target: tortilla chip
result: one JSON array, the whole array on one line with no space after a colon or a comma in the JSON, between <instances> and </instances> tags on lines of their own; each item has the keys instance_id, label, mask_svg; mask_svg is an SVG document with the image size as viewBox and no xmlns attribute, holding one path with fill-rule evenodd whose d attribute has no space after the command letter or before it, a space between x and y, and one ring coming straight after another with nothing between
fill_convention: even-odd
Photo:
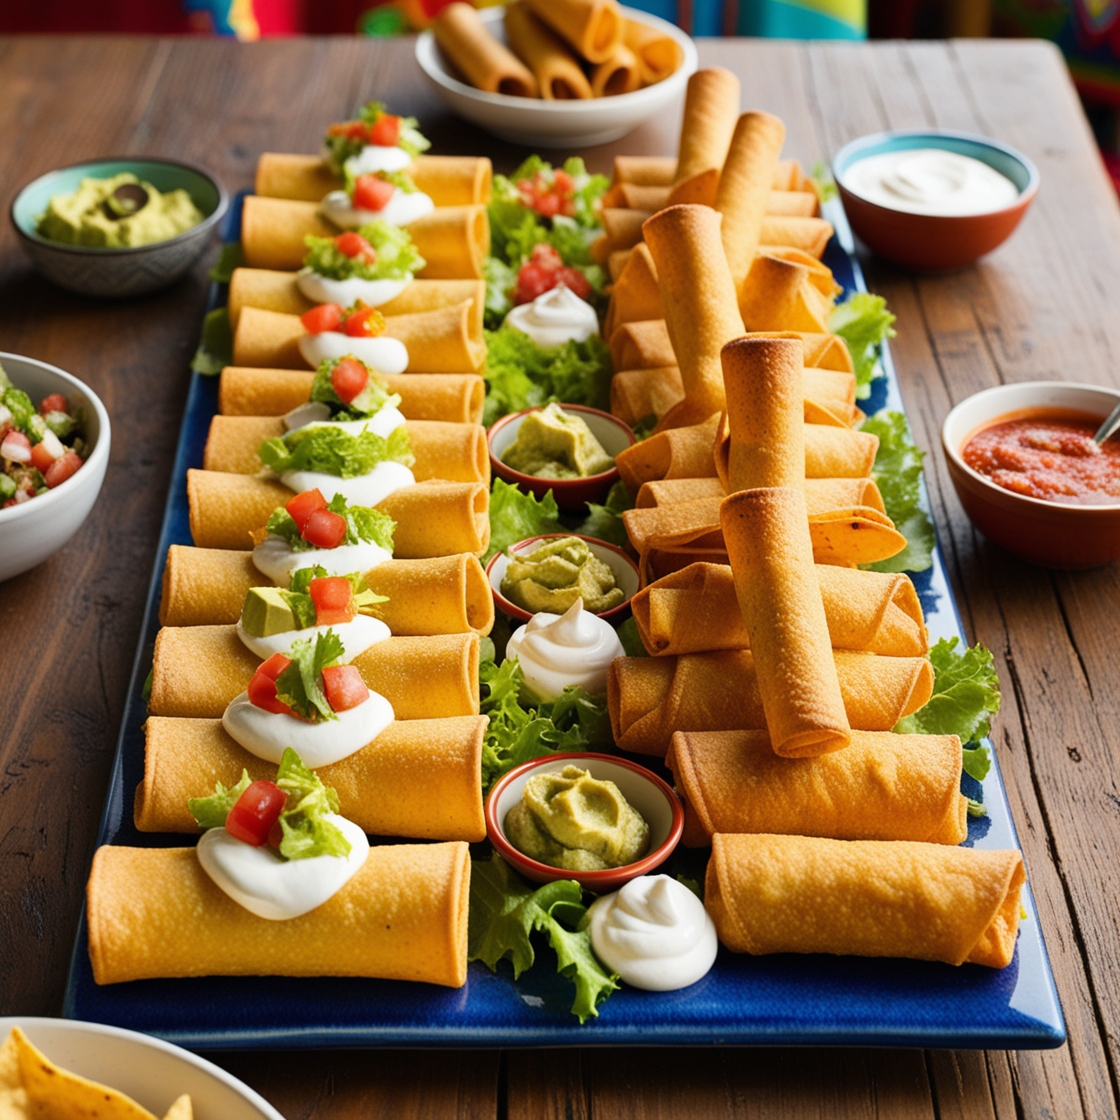
<instances>
[{"instance_id":1,"label":"tortilla chip","mask_svg":"<svg viewBox=\"0 0 1120 1120\"><path fill-rule=\"evenodd\" d=\"M182 1094L172 1105L166 1114L163 1120L193 1120L193 1110L190 1096L187 1094Z\"/></svg>"}]
</instances>

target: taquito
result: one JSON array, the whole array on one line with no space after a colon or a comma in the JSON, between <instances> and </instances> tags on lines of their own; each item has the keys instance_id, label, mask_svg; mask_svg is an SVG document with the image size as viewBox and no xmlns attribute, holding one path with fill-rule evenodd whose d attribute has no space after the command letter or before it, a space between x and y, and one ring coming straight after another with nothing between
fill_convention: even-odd
<instances>
[{"instance_id":1,"label":"taquito","mask_svg":"<svg viewBox=\"0 0 1120 1120\"><path fill-rule=\"evenodd\" d=\"M492 590L477 557L468 553L428 559L388 560L363 574L372 591L388 599L372 608L375 616L387 624L393 636L409 636L470 633L488 634L495 620ZM172 627L237 623L249 588L269 583L252 563L251 552L172 545L169 549L163 576L160 616L160 625Z\"/></svg>"},{"instance_id":2,"label":"taquito","mask_svg":"<svg viewBox=\"0 0 1120 1120\"><path fill-rule=\"evenodd\" d=\"M648 245L644 243L635 246L613 288L610 304L603 328L604 337L610 338L616 327L626 322L665 319L665 313L658 283L656 268Z\"/></svg>"},{"instance_id":3,"label":"taquito","mask_svg":"<svg viewBox=\"0 0 1120 1120\"><path fill-rule=\"evenodd\" d=\"M455 68L476 88L492 93L531 98L539 96L539 88L535 76L514 54L496 39L486 26L473 5L457 1L441 10L431 26L436 42Z\"/></svg>"},{"instance_id":4,"label":"taquito","mask_svg":"<svg viewBox=\"0 0 1120 1120\"><path fill-rule=\"evenodd\" d=\"M683 62L683 52L675 39L638 19L626 18L623 22L623 42L634 54L638 61L642 83L647 86L661 81L677 71ZM616 156L615 172L617 177L618 165Z\"/></svg>"},{"instance_id":5,"label":"taquito","mask_svg":"<svg viewBox=\"0 0 1120 1120\"><path fill-rule=\"evenodd\" d=\"M626 752L664 756L675 731L765 730L766 722L751 650L736 650L689 654L676 657L619 657L612 662L608 675L608 705L616 744ZM932 693L933 671L927 658L882 656L836 649L833 654L847 718L853 730L890 731L904 716L922 708Z\"/></svg>"},{"instance_id":6,"label":"taquito","mask_svg":"<svg viewBox=\"0 0 1120 1120\"><path fill-rule=\"evenodd\" d=\"M691 181L714 171L717 176L726 159L740 109L740 81L729 71L718 66L697 70L688 80L678 151L678 160L673 183L672 203L687 201L711 206L715 199L716 180L710 180L710 194L708 198L698 197L692 188Z\"/></svg>"},{"instance_id":7,"label":"taquito","mask_svg":"<svg viewBox=\"0 0 1120 1120\"><path fill-rule=\"evenodd\" d=\"M853 376L852 389L854 401L854 367L850 351L842 338L833 334L817 332L803 332L791 330L779 330L775 331L749 331L747 337L752 338L796 338L802 342L804 366L843 372Z\"/></svg>"},{"instance_id":8,"label":"taquito","mask_svg":"<svg viewBox=\"0 0 1120 1120\"><path fill-rule=\"evenodd\" d=\"M448 718L395 721L368 745L344 759L316 770L324 783L338 792L340 813L368 834L419 839L481 841L486 835L481 788L482 740L488 720L480 715ZM139 831L190 833L198 832L187 801L221 782L229 789L246 769L252 779L274 780L276 767L243 749L229 736L218 719L151 717L147 720L144 777L135 794L134 819Z\"/></svg>"},{"instance_id":9,"label":"taquito","mask_svg":"<svg viewBox=\"0 0 1120 1120\"><path fill-rule=\"evenodd\" d=\"M566 43L528 9L522 0L515 0L505 8L504 19L507 41L512 51L534 72L541 97L546 100L569 100L590 99L593 95L591 84L581 68L578 59Z\"/></svg>"},{"instance_id":10,"label":"taquito","mask_svg":"<svg viewBox=\"0 0 1120 1120\"><path fill-rule=\"evenodd\" d=\"M415 460L411 469L416 480L441 479L448 481L490 481L490 459L485 429L478 424L459 424L440 421L407 421L405 426ZM258 452L263 441L286 434L280 417L226 416L218 414L212 418L203 457L203 469L250 475L257 475L263 468Z\"/></svg>"},{"instance_id":11,"label":"taquito","mask_svg":"<svg viewBox=\"0 0 1120 1120\"><path fill-rule=\"evenodd\" d=\"M642 71L637 56L625 43L621 43L610 58L592 67L590 75L592 93L596 97L611 97L635 91L642 86Z\"/></svg>"},{"instance_id":12,"label":"taquito","mask_svg":"<svg viewBox=\"0 0 1120 1120\"><path fill-rule=\"evenodd\" d=\"M650 185L622 182L614 182L603 195L602 202L603 207L635 209L655 212L666 207L672 188L668 185Z\"/></svg>"},{"instance_id":13,"label":"taquito","mask_svg":"<svg viewBox=\"0 0 1120 1120\"><path fill-rule=\"evenodd\" d=\"M652 416L658 420L683 398L684 392L679 368L675 365L647 370L630 370L616 371L611 380L610 391L610 411L632 427Z\"/></svg>"},{"instance_id":14,"label":"taquito","mask_svg":"<svg viewBox=\"0 0 1120 1120\"><path fill-rule=\"evenodd\" d=\"M374 645L352 660L369 688L387 698L399 720L477 715L479 706L478 682L479 638L475 633L417 637L392 637ZM234 625L222 626L162 627L157 634L153 657L151 694L148 709L151 715L220 719L229 703L244 690L262 661L239 640Z\"/></svg>"},{"instance_id":15,"label":"taquito","mask_svg":"<svg viewBox=\"0 0 1120 1120\"><path fill-rule=\"evenodd\" d=\"M760 233L760 246L790 247L802 251L819 260L834 232L831 222L821 218L768 214L764 218Z\"/></svg>"},{"instance_id":16,"label":"taquito","mask_svg":"<svg viewBox=\"0 0 1120 1120\"><path fill-rule=\"evenodd\" d=\"M882 496L875 481L870 478L814 478L803 481L810 517L835 509L865 506L881 513L885 512ZM727 493L718 477L700 477L696 478L670 478L643 483L636 496L634 508L638 510L701 500L721 500Z\"/></svg>"},{"instance_id":17,"label":"taquito","mask_svg":"<svg viewBox=\"0 0 1120 1120\"><path fill-rule=\"evenodd\" d=\"M759 731L676 732L665 760L685 804L684 844L695 847L709 845L713 833L768 833L850 840L905 840L955 845L967 838L967 799L959 792L962 762L960 739L954 735L903 735L890 732L853 732L848 749L817 758L781 758L772 751L767 733Z\"/></svg>"},{"instance_id":18,"label":"taquito","mask_svg":"<svg viewBox=\"0 0 1120 1120\"><path fill-rule=\"evenodd\" d=\"M394 538L394 556L399 559L418 559L462 553L482 554L489 542L488 489L483 483L429 481L395 491L376 506L397 522ZM197 547L217 549L250 549L254 544L250 533L264 526L272 512L292 499L292 492L279 481L221 472L190 469L186 478L192 540Z\"/></svg>"},{"instance_id":19,"label":"taquito","mask_svg":"<svg viewBox=\"0 0 1120 1120\"><path fill-rule=\"evenodd\" d=\"M810 270L804 265L765 253L756 255L745 278L739 286L739 309L748 332L777 331L826 332L832 301L812 283Z\"/></svg>"},{"instance_id":20,"label":"taquito","mask_svg":"<svg viewBox=\"0 0 1120 1120\"><path fill-rule=\"evenodd\" d=\"M674 366L678 364L664 319L625 322L614 329L609 339L613 369L618 370L641 369Z\"/></svg>"},{"instance_id":21,"label":"taquito","mask_svg":"<svg viewBox=\"0 0 1120 1120\"><path fill-rule=\"evenodd\" d=\"M390 392L401 397L399 408L408 420L429 420L476 424L481 421L485 395L485 382L478 374L457 373L453 374L397 375L379 375L387 384ZM226 366L220 376L218 402L219 413L235 416L281 416L309 400L314 374L303 370L278 370L249 367Z\"/></svg>"},{"instance_id":22,"label":"taquito","mask_svg":"<svg viewBox=\"0 0 1120 1120\"><path fill-rule=\"evenodd\" d=\"M612 181L652 186L671 186L674 180L678 161L675 157L631 155L614 156Z\"/></svg>"},{"instance_id":23,"label":"taquito","mask_svg":"<svg viewBox=\"0 0 1120 1120\"><path fill-rule=\"evenodd\" d=\"M358 976L423 981L456 988L465 984L470 865L468 844L460 841L435 844L374 846L360 869L341 891L315 910L288 921L270 921L255 916L228 897L202 869L193 848L144 849L104 845L95 853L87 890L89 950L95 980L99 985L148 978L214 975Z\"/></svg>"},{"instance_id":24,"label":"taquito","mask_svg":"<svg viewBox=\"0 0 1120 1120\"><path fill-rule=\"evenodd\" d=\"M715 477L715 461L712 448L719 423L719 416L713 416L699 424L665 430L624 450L616 456L615 463L623 482L631 493L636 493L644 482L656 479Z\"/></svg>"},{"instance_id":25,"label":"taquito","mask_svg":"<svg viewBox=\"0 0 1120 1120\"><path fill-rule=\"evenodd\" d=\"M738 604L730 565L695 563L640 590L631 601L633 616L644 647L653 656L749 648L750 640ZM817 564L816 571L832 647L899 657L922 656L928 652L928 639L918 596L908 576Z\"/></svg>"},{"instance_id":26,"label":"taquito","mask_svg":"<svg viewBox=\"0 0 1120 1120\"><path fill-rule=\"evenodd\" d=\"M580 56L589 63L595 64L607 61L615 52L622 40L624 18L615 0L522 0L533 13L544 22Z\"/></svg>"},{"instance_id":27,"label":"taquito","mask_svg":"<svg viewBox=\"0 0 1120 1120\"><path fill-rule=\"evenodd\" d=\"M706 878L705 904L716 925L721 943L736 953L821 953L875 957L903 957L959 964L969 962L1002 968L1012 961L1020 916L1020 894L1025 878L1019 851L988 851L906 841L851 841L801 837L720 833L715 836Z\"/></svg>"}]
</instances>

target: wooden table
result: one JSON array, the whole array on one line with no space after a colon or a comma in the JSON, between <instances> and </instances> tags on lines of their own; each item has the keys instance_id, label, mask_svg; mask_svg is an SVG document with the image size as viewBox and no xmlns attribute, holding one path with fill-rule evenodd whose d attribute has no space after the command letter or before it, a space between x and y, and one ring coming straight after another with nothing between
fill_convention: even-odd
<instances>
[{"instance_id":1,"label":"wooden table","mask_svg":"<svg viewBox=\"0 0 1120 1120\"><path fill-rule=\"evenodd\" d=\"M582 1118L729 1117L1099 1118L1117 1115L1120 1020L1120 919L1113 886L1120 849L1120 695L1111 639L1120 598L1120 568L1056 574L1021 564L975 534L952 493L938 444L939 424L953 402L998 381L1056 378L1120 385L1115 309L1120 290L1120 214L1058 53L1045 44L981 42L817 45L705 40L700 42L701 63L726 65L743 79L744 105L779 113L789 129L786 151L811 165L853 137L886 128L933 125L994 135L1026 151L1042 169L1042 192L1013 240L979 265L950 277L919 280L867 259L868 280L899 316L894 354L916 439L931 452L926 465L938 530L967 632L994 651L1005 703L993 732L1068 1024L1069 1044L1057 1051L1008 1053L783 1049L355 1052L219 1054L218 1061L261 1091L290 1119L359 1117ZM6 223L0 234L0 348L54 362L88 381L105 400L115 425L110 469L97 508L76 538L47 564L0 587L0 665L0 1014L57 1014L126 690L207 288L206 263L164 293L126 303L105 303L61 293L31 271ZM244 46L222 40L0 39L0 198L6 206L22 183L51 168L91 157L120 154L167 156L205 165L232 190L249 187L260 151L314 151L325 123L375 95L418 116L439 152L487 152L507 171L525 154L449 116L422 82L408 41L290 40ZM679 126L679 109L611 146L587 152L592 167L606 170L614 153L671 153Z\"/></svg>"}]
</instances>

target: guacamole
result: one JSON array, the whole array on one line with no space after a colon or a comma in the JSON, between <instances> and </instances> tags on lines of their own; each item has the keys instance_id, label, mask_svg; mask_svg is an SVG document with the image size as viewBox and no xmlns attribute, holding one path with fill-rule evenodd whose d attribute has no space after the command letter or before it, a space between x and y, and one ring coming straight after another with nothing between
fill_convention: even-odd
<instances>
[{"instance_id":1,"label":"guacamole","mask_svg":"<svg viewBox=\"0 0 1120 1120\"><path fill-rule=\"evenodd\" d=\"M38 219L37 230L40 236L66 244L113 248L144 246L172 239L205 219L186 190L180 189L162 193L153 186L126 172L106 179L84 178L75 192L52 196L47 211Z\"/></svg>"},{"instance_id":2,"label":"guacamole","mask_svg":"<svg viewBox=\"0 0 1120 1120\"><path fill-rule=\"evenodd\" d=\"M569 764L562 771L535 775L526 782L522 800L507 814L504 824L505 835L512 845L531 858L553 867L578 871L593 871L620 867L633 862L645 854L650 840L648 824L626 800L613 781L596 779L580 767Z\"/></svg>"},{"instance_id":3,"label":"guacamole","mask_svg":"<svg viewBox=\"0 0 1120 1120\"><path fill-rule=\"evenodd\" d=\"M585 541L575 537L564 537L544 543L529 553L512 556L500 586L501 593L512 602L533 613L544 611L562 615L581 597L586 610L599 614L616 606L624 600L626 594L618 585L611 567L594 555Z\"/></svg>"},{"instance_id":4,"label":"guacamole","mask_svg":"<svg viewBox=\"0 0 1120 1120\"><path fill-rule=\"evenodd\" d=\"M578 414L564 411L559 404L553 403L543 409L526 415L519 428L516 440L501 457L502 462L513 469L538 478L565 479L588 477L610 470L614 462Z\"/></svg>"}]
</instances>

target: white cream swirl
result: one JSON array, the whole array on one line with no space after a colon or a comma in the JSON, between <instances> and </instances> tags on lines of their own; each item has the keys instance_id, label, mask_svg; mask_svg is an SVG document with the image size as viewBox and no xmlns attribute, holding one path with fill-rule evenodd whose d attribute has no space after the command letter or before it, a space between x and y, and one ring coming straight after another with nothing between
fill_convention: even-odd
<instances>
[{"instance_id":1,"label":"white cream swirl","mask_svg":"<svg viewBox=\"0 0 1120 1120\"><path fill-rule=\"evenodd\" d=\"M617 657L624 656L624 650L615 631L608 622L583 609L583 600L578 598L562 616L540 611L529 622L516 630L507 643L507 657L518 659L526 686L544 701L556 700L567 685L578 685L593 695L605 695L609 664Z\"/></svg>"},{"instance_id":2,"label":"white cream swirl","mask_svg":"<svg viewBox=\"0 0 1120 1120\"><path fill-rule=\"evenodd\" d=\"M388 302L402 293L411 282L412 276L402 279L366 279L356 276L343 279L335 279L324 276L306 267L297 272L297 285L304 296L316 304L333 303L345 308L361 302L370 307L376 307Z\"/></svg>"},{"instance_id":3,"label":"white cream swirl","mask_svg":"<svg viewBox=\"0 0 1120 1120\"><path fill-rule=\"evenodd\" d=\"M326 195L320 203L320 213L341 229L358 229L362 226L381 219L394 226L404 227L431 213L435 207L431 197L420 191L403 191L396 186L386 205L377 211L356 207L345 190L333 191Z\"/></svg>"},{"instance_id":4,"label":"white cream swirl","mask_svg":"<svg viewBox=\"0 0 1120 1120\"><path fill-rule=\"evenodd\" d=\"M298 344L301 355L310 368L317 369L324 360L336 361L348 356L353 356L368 366L384 374L393 375L403 373L408 368L409 358L407 348L400 340L383 336L373 337L350 336L340 331L324 331L316 334L306 333L299 337Z\"/></svg>"},{"instance_id":5,"label":"white cream swirl","mask_svg":"<svg viewBox=\"0 0 1120 1120\"><path fill-rule=\"evenodd\" d=\"M713 921L696 895L677 880L665 875L635 877L617 892L602 897L593 904L588 913L592 946L600 960L631 986L653 991L669 991L683 988L701 979L712 967L718 951L718 939Z\"/></svg>"},{"instance_id":6,"label":"white cream swirl","mask_svg":"<svg viewBox=\"0 0 1120 1120\"><path fill-rule=\"evenodd\" d=\"M590 305L562 283L545 292L529 303L516 306L506 316L505 323L525 333L541 348L557 348L571 340L581 342L598 333L599 325L596 313Z\"/></svg>"}]
</instances>

